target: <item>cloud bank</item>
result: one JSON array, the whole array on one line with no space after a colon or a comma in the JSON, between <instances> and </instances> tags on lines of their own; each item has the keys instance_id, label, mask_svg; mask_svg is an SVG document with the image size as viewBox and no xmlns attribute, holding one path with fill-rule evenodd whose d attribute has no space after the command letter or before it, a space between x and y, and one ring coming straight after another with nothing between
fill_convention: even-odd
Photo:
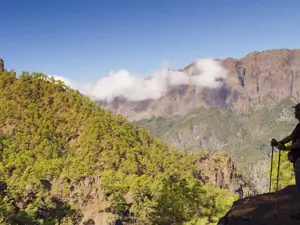
<instances>
[{"instance_id":1,"label":"cloud bank","mask_svg":"<svg viewBox=\"0 0 300 225\"><path fill-rule=\"evenodd\" d=\"M77 82L64 77L52 75L54 79L63 81L67 85L74 89L78 89L82 93L90 97L95 100L104 100L110 102L116 97L122 97L132 101L139 101L149 99L157 99L161 97L172 87L184 84L210 88L217 88L223 83L219 80L226 81L227 77L227 71L216 61L212 59L198 59L188 71L172 71L163 67L148 78L141 77L133 74L126 70L111 71L106 77L101 77L96 83L90 83L80 84Z\"/></svg>"}]
</instances>

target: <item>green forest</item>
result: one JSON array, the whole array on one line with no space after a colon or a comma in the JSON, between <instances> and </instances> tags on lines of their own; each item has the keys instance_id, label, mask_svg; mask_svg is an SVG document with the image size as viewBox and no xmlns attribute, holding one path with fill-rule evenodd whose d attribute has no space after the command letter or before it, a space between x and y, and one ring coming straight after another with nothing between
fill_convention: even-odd
<instances>
[{"instance_id":1,"label":"green forest","mask_svg":"<svg viewBox=\"0 0 300 225\"><path fill-rule=\"evenodd\" d=\"M216 189L209 184L205 184L199 179L202 175L201 171L196 167L196 162L206 155L202 152L192 153L180 151L153 137L145 127L132 124L121 115L117 115L98 106L90 99L73 90L60 81L56 81L44 74L24 72L18 76L12 71L3 70L0 75L0 224L79 224L83 222L84 216L81 209L81 204L69 201L75 184L87 177L100 177L101 183L101 191L109 204L98 212L110 214L116 219L120 218L123 224L175 224L194 225L215 224L230 208L237 196L224 189ZM129 193L131 197L131 202L125 198ZM62 191L55 190L58 186L58 182Z\"/></svg>"}]
</instances>

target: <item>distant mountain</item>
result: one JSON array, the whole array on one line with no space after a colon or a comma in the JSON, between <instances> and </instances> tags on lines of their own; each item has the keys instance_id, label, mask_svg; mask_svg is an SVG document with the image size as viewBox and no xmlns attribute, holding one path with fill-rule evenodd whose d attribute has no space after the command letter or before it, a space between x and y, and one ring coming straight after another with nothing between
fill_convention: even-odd
<instances>
[{"instance_id":1,"label":"distant mountain","mask_svg":"<svg viewBox=\"0 0 300 225\"><path fill-rule=\"evenodd\" d=\"M215 106L219 106L230 109L238 113L255 111L263 106L271 106L291 95L296 101L300 101L300 78L300 50L281 49L277 50L269 50L261 52L253 52L240 59L227 58L222 60L217 59L229 73L228 82L220 88L216 89L203 88L189 85L183 85L171 88L166 95L157 100L147 100L135 102L126 100L120 97L111 102L98 101L99 105L112 110L125 116L130 120L137 120L154 117L165 117L179 115L185 115L191 111L202 106L208 107ZM182 69L192 75L195 68L194 62ZM270 101L266 102L262 101L267 96L271 96Z\"/></svg>"}]
</instances>

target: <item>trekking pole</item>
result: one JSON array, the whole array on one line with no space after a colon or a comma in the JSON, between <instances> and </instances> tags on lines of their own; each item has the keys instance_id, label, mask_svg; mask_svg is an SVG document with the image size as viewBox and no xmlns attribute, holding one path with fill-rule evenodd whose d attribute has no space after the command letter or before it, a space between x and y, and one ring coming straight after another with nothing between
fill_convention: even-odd
<instances>
[{"instance_id":1,"label":"trekking pole","mask_svg":"<svg viewBox=\"0 0 300 225\"><path fill-rule=\"evenodd\" d=\"M275 205L274 213L274 217L276 217L277 207L278 190L279 177L280 171L280 164L281 154L281 150L279 150L279 156L278 163L277 178L276 194Z\"/></svg>"},{"instance_id":2,"label":"trekking pole","mask_svg":"<svg viewBox=\"0 0 300 225\"><path fill-rule=\"evenodd\" d=\"M271 186L272 174L272 170L273 158L274 146L272 146L271 161L270 175L269 188L269 199L271 198L271 194L270 196L271 190Z\"/></svg>"}]
</instances>

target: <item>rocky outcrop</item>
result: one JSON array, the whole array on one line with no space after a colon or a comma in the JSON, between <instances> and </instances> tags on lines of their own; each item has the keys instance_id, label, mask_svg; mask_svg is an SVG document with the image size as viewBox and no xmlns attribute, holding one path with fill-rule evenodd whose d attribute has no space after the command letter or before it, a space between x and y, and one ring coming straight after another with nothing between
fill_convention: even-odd
<instances>
[{"instance_id":1,"label":"rocky outcrop","mask_svg":"<svg viewBox=\"0 0 300 225\"><path fill-rule=\"evenodd\" d=\"M225 152L218 152L211 156L208 156L197 162L197 167L202 171L200 172L204 175L201 180L205 183L211 183L214 187L223 189L227 189L234 193L237 193L240 197L251 196L257 194L257 190L254 187L250 182L245 180L245 179L237 170L236 164L232 160Z\"/></svg>"},{"instance_id":2,"label":"rocky outcrop","mask_svg":"<svg viewBox=\"0 0 300 225\"><path fill-rule=\"evenodd\" d=\"M245 112L258 109L266 104L258 101L269 94L272 98L270 104L275 103L291 95L300 101L300 50L281 49L279 50L270 50L259 52L253 52L240 59L227 58L222 60L217 60L229 71L229 76L226 83L219 89L210 89L186 85L179 86L171 88L166 95L157 100L148 100L140 102L133 102L118 98L114 101L109 103L105 102L97 102L101 105L118 113L122 114L131 120L137 120L146 118L163 116L162 117L177 115L184 115L192 110L201 106L222 106L240 112ZM185 71L192 75L194 64L192 63L180 71Z\"/></svg>"},{"instance_id":3,"label":"rocky outcrop","mask_svg":"<svg viewBox=\"0 0 300 225\"><path fill-rule=\"evenodd\" d=\"M80 210L83 216L80 225L85 225L89 224L98 225L113 225L117 224L117 215L111 214L113 213L106 212L105 208L110 205L105 195L101 189L101 182L99 176L91 176L80 179L82 180L71 184L60 179L54 180L52 182L51 195L70 203L72 205L76 205Z\"/></svg>"},{"instance_id":4,"label":"rocky outcrop","mask_svg":"<svg viewBox=\"0 0 300 225\"><path fill-rule=\"evenodd\" d=\"M224 217L219 220L218 225L280 225L287 224L292 225L296 225L300 224L300 220L293 219L291 216L295 214L300 213L300 193L295 186L289 186L279 191L278 190L278 194L274 193L266 194L259 195L241 199L233 203L232 207Z\"/></svg>"}]
</instances>

